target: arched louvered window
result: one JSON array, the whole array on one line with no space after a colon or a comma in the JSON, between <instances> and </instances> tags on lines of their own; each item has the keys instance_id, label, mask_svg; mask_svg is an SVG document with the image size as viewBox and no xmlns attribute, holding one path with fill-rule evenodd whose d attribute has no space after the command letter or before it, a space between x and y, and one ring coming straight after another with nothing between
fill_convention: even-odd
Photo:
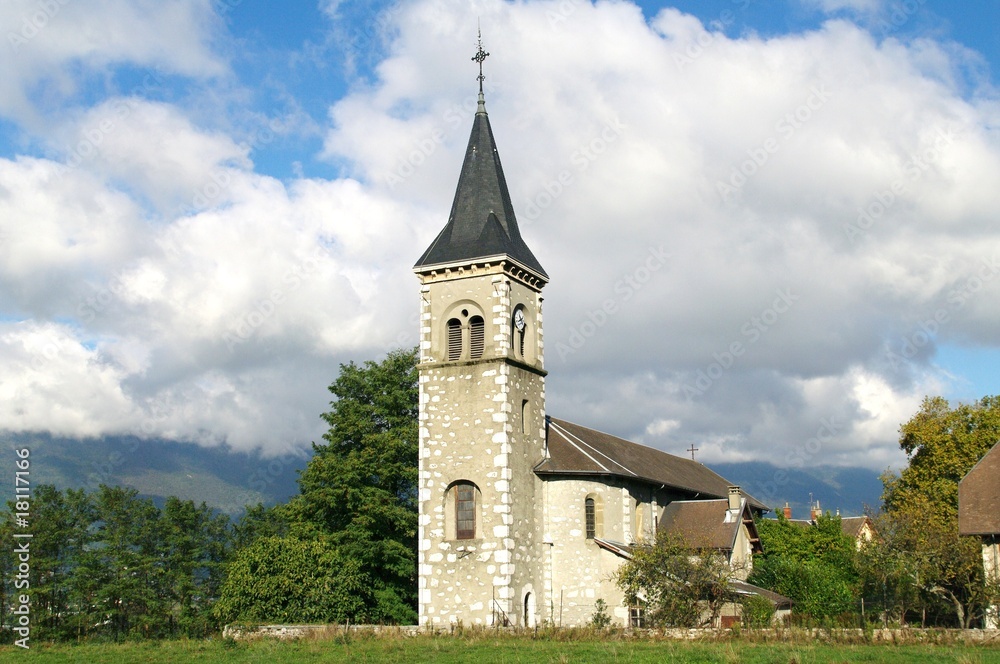
<instances>
[{"instance_id":1,"label":"arched louvered window","mask_svg":"<svg viewBox=\"0 0 1000 664\"><path fill-rule=\"evenodd\" d=\"M484 336L485 332L484 325L484 319L480 316L475 316L470 319L470 331L471 343L470 347L472 359L478 359L482 357L484 350L484 345L485 341Z\"/></svg>"},{"instance_id":2,"label":"arched louvered window","mask_svg":"<svg viewBox=\"0 0 1000 664\"><path fill-rule=\"evenodd\" d=\"M447 322L448 346L448 360L457 360L461 358L462 344L462 335L461 322L457 319L452 318Z\"/></svg>"}]
</instances>

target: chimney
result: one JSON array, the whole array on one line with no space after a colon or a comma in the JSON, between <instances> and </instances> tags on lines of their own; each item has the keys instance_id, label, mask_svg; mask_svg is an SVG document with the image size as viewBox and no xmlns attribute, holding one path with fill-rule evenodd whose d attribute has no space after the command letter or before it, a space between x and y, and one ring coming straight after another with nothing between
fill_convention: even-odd
<instances>
[{"instance_id":1,"label":"chimney","mask_svg":"<svg viewBox=\"0 0 1000 664\"><path fill-rule=\"evenodd\" d=\"M783 514L785 519L790 520L792 517L792 511L788 502L787 501L783 509Z\"/></svg>"},{"instance_id":2,"label":"chimney","mask_svg":"<svg viewBox=\"0 0 1000 664\"><path fill-rule=\"evenodd\" d=\"M822 515L822 512L820 506L820 502L821 501L817 500L812 508L811 513L811 517L810 517L813 522L817 521L818 517Z\"/></svg>"},{"instance_id":3,"label":"chimney","mask_svg":"<svg viewBox=\"0 0 1000 664\"><path fill-rule=\"evenodd\" d=\"M728 493L729 504L729 509L735 511L740 509L741 503L741 491L739 486L728 486L729 494Z\"/></svg>"}]
</instances>

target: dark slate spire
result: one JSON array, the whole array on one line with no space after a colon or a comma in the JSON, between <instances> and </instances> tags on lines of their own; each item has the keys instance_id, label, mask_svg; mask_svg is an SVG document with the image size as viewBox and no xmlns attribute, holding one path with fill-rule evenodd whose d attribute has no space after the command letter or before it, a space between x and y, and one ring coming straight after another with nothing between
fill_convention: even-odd
<instances>
[{"instance_id":1,"label":"dark slate spire","mask_svg":"<svg viewBox=\"0 0 1000 664\"><path fill-rule=\"evenodd\" d=\"M488 54L482 50L481 40L479 50L473 60L480 64L480 84L479 103L448 223L416 263L415 268L425 268L441 264L468 262L472 260L505 255L547 280L548 276L521 237L511 203L500 160L486 111L482 87L482 62Z\"/></svg>"}]
</instances>

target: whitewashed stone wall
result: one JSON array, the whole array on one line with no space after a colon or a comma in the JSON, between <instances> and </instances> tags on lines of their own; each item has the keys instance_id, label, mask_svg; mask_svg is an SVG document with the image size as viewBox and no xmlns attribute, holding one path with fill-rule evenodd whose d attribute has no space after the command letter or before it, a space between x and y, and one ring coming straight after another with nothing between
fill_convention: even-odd
<instances>
[{"instance_id":1,"label":"whitewashed stone wall","mask_svg":"<svg viewBox=\"0 0 1000 664\"><path fill-rule=\"evenodd\" d=\"M544 606L544 548L541 541L540 483L532 469L544 456L544 372L542 368L541 298L538 290L522 282L497 265L422 276L420 393L419 526L418 544L420 625L491 624L504 617L516 625L537 620L537 606ZM455 316L464 322L474 315L484 316L486 346L483 358L472 360L467 351L459 361L447 361L447 321ZM471 481L478 489L475 539L455 540L449 489L457 481ZM511 314L517 305L523 305L528 322L523 359L511 347Z\"/></svg>"},{"instance_id":2,"label":"whitewashed stone wall","mask_svg":"<svg viewBox=\"0 0 1000 664\"><path fill-rule=\"evenodd\" d=\"M1000 581L1000 541L999 543L995 536L989 539L984 538L982 551L983 557L984 571L987 578L994 581ZM996 629L1000 628L1000 605L993 605L987 610L985 618L985 627L988 629Z\"/></svg>"},{"instance_id":3,"label":"whitewashed stone wall","mask_svg":"<svg viewBox=\"0 0 1000 664\"><path fill-rule=\"evenodd\" d=\"M555 626L580 626L588 624L594 613L596 600L603 599L613 620L620 625L628 624L628 607L624 605L622 593L614 582L613 574L625 560L586 538L585 501L588 496L594 497L600 514L596 536L601 539L624 544L650 540L655 536L654 529L666 500L647 486L613 478L597 479L550 478L545 481L543 491L545 503L549 506L546 516L546 541L551 543L551 594L553 599L548 618Z\"/></svg>"}]
</instances>

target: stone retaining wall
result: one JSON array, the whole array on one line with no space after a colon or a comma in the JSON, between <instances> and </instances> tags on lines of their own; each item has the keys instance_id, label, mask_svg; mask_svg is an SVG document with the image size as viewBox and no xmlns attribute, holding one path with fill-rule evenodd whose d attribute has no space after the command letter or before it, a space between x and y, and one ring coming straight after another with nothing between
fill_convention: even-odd
<instances>
[{"instance_id":1,"label":"stone retaining wall","mask_svg":"<svg viewBox=\"0 0 1000 664\"><path fill-rule=\"evenodd\" d=\"M652 629L614 630L607 633L609 638L641 638L680 640L723 640L744 638L749 641L784 641L811 640L839 643L976 643L1000 645L1000 629L876 629L867 633L860 629L790 629L764 629L737 631L726 629ZM408 626L303 624L297 625L225 626L222 637L243 640L259 638L292 639L313 638L317 639L332 638L345 634L367 633L410 636L426 633L448 634L451 630L422 628L414 625ZM510 628L465 628L465 631L497 629L511 635L536 631Z\"/></svg>"}]
</instances>

